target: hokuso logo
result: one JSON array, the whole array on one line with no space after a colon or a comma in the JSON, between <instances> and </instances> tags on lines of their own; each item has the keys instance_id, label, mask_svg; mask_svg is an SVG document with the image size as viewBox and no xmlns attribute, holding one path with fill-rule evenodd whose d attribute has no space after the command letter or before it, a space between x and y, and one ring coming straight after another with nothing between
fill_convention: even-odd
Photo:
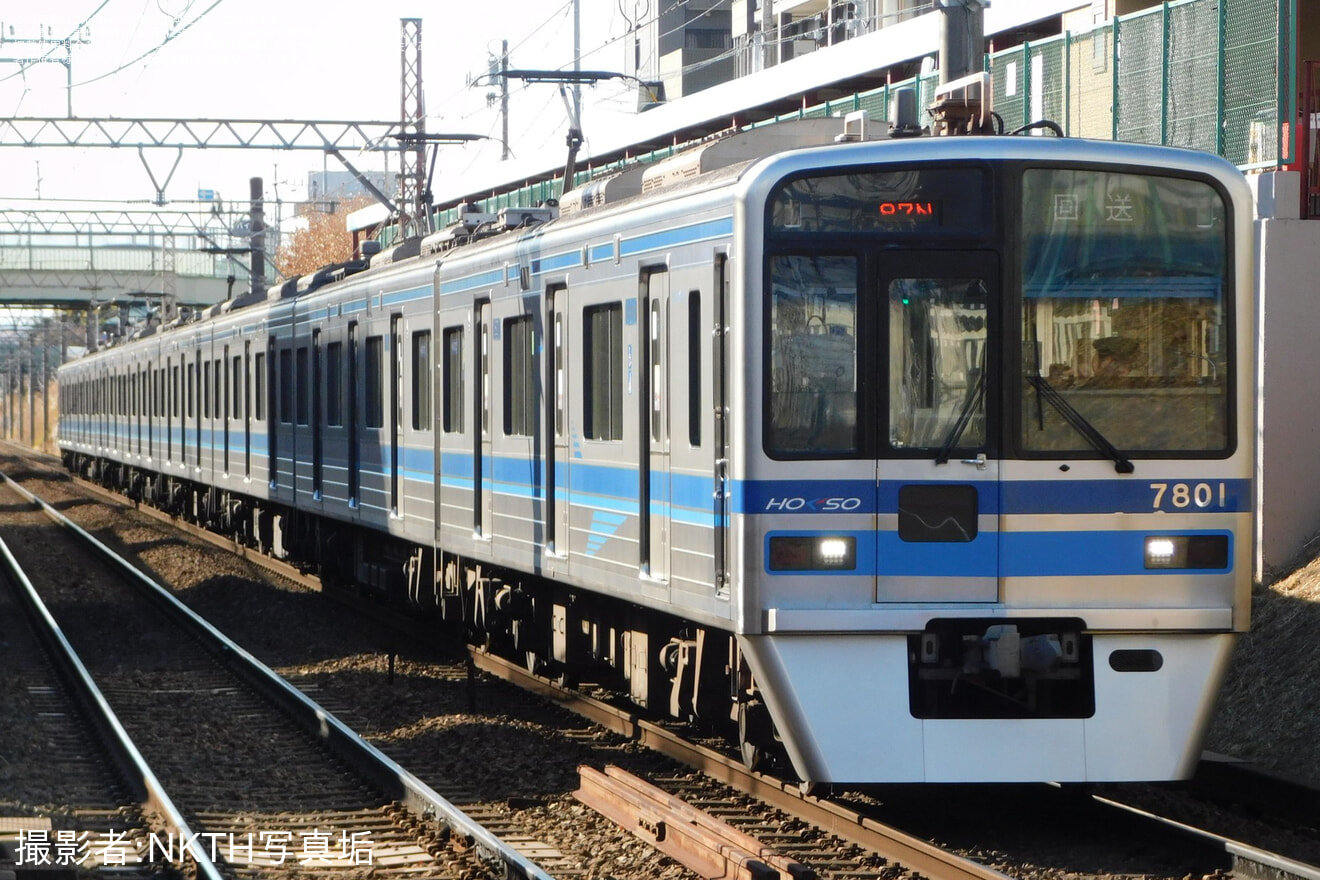
<instances>
[{"instance_id":1,"label":"hokuso logo","mask_svg":"<svg viewBox=\"0 0 1320 880\"><path fill-rule=\"evenodd\" d=\"M772 497L768 499L764 507L765 511L781 511L846 512L860 509L862 502L860 498L852 497L825 497L814 499L791 497Z\"/></svg>"}]
</instances>

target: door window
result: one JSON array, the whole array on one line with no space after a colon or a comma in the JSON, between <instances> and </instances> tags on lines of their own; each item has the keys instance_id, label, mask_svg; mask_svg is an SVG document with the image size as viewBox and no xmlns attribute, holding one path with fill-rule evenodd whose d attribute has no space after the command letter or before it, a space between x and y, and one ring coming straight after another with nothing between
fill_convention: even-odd
<instances>
[{"instance_id":1,"label":"door window","mask_svg":"<svg viewBox=\"0 0 1320 880\"><path fill-rule=\"evenodd\" d=\"M889 332L889 441L892 448L975 448L985 444L985 360L987 331L985 282L974 278L895 278L888 284Z\"/></svg>"}]
</instances>

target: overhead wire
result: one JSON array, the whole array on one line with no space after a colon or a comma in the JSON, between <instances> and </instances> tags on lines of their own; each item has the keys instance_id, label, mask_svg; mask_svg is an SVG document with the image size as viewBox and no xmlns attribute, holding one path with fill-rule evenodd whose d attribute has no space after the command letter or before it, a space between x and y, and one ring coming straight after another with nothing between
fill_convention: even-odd
<instances>
[{"instance_id":1,"label":"overhead wire","mask_svg":"<svg viewBox=\"0 0 1320 880\"><path fill-rule=\"evenodd\" d=\"M22 63L18 71L0 79L0 84L26 73L27 69L35 64L44 62L63 44L73 39L76 34L89 24L91 20L109 4L110 0L104 0L76 27L63 40L53 41L53 45L44 55L37 59L33 59Z\"/></svg>"},{"instance_id":2,"label":"overhead wire","mask_svg":"<svg viewBox=\"0 0 1320 880\"><path fill-rule=\"evenodd\" d=\"M134 58L109 71L97 76L74 84L76 86L84 86L107 78L123 71L143 60L154 55L175 39L185 33L221 4L225 0L214 0L214 2L193 19L177 30L173 30L165 36L159 44Z\"/></svg>"},{"instance_id":3,"label":"overhead wire","mask_svg":"<svg viewBox=\"0 0 1320 880\"><path fill-rule=\"evenodd\" d=\"M624 0L618 0L617 14L628 25L622 33L608 38L588 51L581 52L578 57L579 62L597 55L633 35L641 28L658 23L669 13L686 4L687 0L674 0L658 7L652 15L652 0L644 0L644 11L634 19L623 9ZM795 35L787 35L778 30L775 36L756 45L734 45L714 56L687 64L678 70L681 75L687 75L723 61L749 50L775 47L800 38ZM919 15L934 8L935 2L926 2L916 7L889 13L879 13L865 18L882 26L891 20ZM656 36L657 41L688 28L694 23L716 12L727 9L727 5L720 1L701 11L694 17ZM548 19L534 29L509 51L522 47L571 5L574 0L570 0L555 10ZM603 94L598 103L615 103L622 106L634 87L627 85L614 94ZM548 101L543 103L528 127L538 121L553 102ZM461 118L469 119L490 110L486 106L475 109ZM532 84L524 83L511 91L511 97L523 94ZM554 69L565 70L574 63L570 61ZM638 4L634 4L635 15Z\"/></svg>"},{"instance_id":4,"label":"overhead wire","mask_svg":"<svg viewBox=\"0 0 1320 880\"><path fill-rule=\"evenodd\" d=\"M575 0L567 0L519 41L507 50L510 54L527 44L533 38L557 18L570 9ZM445 101L453 99L465 93L481 76L474 79L470 78L469 83L452 93Z\"/></svg>"}]
</instances>

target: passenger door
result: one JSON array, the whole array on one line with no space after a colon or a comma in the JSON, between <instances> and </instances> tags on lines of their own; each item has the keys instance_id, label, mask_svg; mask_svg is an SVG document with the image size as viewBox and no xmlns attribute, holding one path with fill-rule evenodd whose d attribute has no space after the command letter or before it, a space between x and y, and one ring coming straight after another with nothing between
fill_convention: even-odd
<instances>
[{"instance_id":1,"label":"passenger door","mask_svg":"<svg viewBox=\"0 0 1320 880\"><path fill-rule=\"evenodd\" d=\"M490 540L492 533L491 475L489 469L493 463L491 411L492 379L492 308L489 299L477 302L474 354L476 361L476 393L474 397L474 435L477 439L473 455L474 519L475 531L480 538Z\"/></svg>"},{"instance_id":2,"label":"passenger door","mask_svg":"<svg viewBox=\"0 0 1320 880\"><path fill-rule=\"evenodd\" d=\"M878 602L993 602L999 599L999 463L995 457L993 419L998 383L993 381L1000 358L993 345L1000 291L998 259L993 253L939 253L937 261L922 253L885 254L879 257L875 298L884 317L878 322L887 336L879 350L886 352L882 372L880 457L877 463L878 518L876 561Z\"/></svg>"},{"instance_id":3,"label":"passenger door","mask_svg":"<svg viewBox=\"0 0 1320 880\"><path fill-rule=\"evenodd\" d=\"M544 545L546 554L567 557L568 541L568 498L559 496L558 485L568 486L569 450L569 433L567 429L568 396L567 355L568 338L567 320L569 300L567 287L556 285L546 289L547 330L545 367L547 372L546 387L546 434L553 438L546 444L546 529Z\"/></svg>"},{"instance_id":4,"label":"passenger door","mask_svg":"<svg viewBox=\"0 0 1320 880\"><path fill-rule=\"evenodd\" d=\"M641 411L640 456L641 567L642 573L656 580L666 581L669 575L670 499L669 394L668 334L669 322L669 275L664 268L644 271L641 308L641 354L642 362L640 407Z\"/></svg>"}]
</instances>

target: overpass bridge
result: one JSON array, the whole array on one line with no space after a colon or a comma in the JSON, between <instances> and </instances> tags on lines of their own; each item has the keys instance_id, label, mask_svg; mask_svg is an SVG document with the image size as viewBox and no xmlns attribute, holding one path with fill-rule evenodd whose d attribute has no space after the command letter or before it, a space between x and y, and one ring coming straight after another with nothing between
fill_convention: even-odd
<instances>
[{"instance_id":1,"label":"overpass bridge","mask_svg":"<svg viewBox=\"0 0 1320 880\"><path fill-rule=\"evenodd\" d=\"M12 236L0 236L0 301L12 309L46 309L85 314L86 345L90 350L99 346L108 324L116 333L154 308L168 314L178 307L205 308L249 287L247 266L236 263L229 255L176 249L169 245L93 240L58 246L35 238L27 242L14 241Z\"/></svg>"},{"instance_id":2,"label":"overpass bridge","mask_svg":"<svg viewBox=\"0 0 1320 880\"><path fill-rule=\"evenodd\" d=\"M139 244L92 242L74 245L22 244L0 241L0 301L17 306L85 308L130 300L171 298L175 304L201 308L226 299L235 284L241 292L247 285L247 266L236 264L228 255Z\"/></svg>"}]
</instances>

